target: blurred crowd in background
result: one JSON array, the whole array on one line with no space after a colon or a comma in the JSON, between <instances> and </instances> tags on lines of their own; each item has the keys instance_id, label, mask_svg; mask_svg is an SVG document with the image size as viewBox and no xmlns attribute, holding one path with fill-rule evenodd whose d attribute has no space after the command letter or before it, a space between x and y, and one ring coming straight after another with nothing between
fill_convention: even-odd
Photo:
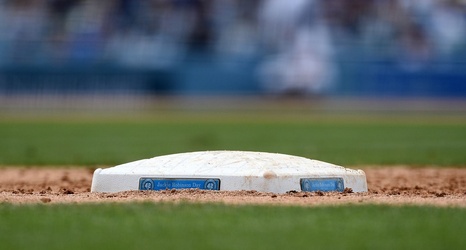
<instances>
[{"instance_id":1,"label":"blurred crowd in background","mask_svg":"<svg viewBox=\"0 0 466 250\"><path fill-rule=\"evenodd\" d=\"M170 68L191 57L201 54L221 60L256 58L260 61L255 69L265 88L272 92L289 91L301 91L318 92L330 86L339 72L338 63L365 61L395 61L403 71L421 71L427 67L446 67L450 64L466 64L466 1L461 0L252 0L44 0L0 0L0 66L11 65L113 65L142 68Z\"/></svg>"}]
</instances>

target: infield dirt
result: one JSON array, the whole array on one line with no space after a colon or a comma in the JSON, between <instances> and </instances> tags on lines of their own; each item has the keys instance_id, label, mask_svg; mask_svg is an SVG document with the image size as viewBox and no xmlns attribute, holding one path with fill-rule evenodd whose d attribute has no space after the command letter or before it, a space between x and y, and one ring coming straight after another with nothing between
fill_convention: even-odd
<instances>
[{"instance_id":1,"label":"infield dirt","mask_svg":"<svg viewBox=\"0 0 466 250\"><path fill-rule=\"evenodd\" d=\"M257 204L314 206L319 205L370 204L411 205L424 205L466 207L466 168L413 168L401 166L383 167L375 167L370 166L362 168L366 173L369 190L367 193L353 193L349 191L341 193L303 192L291 191L285 194L264 193L252 191L213 191L191 190L137 191L133 191L114 193L90 193L93 169L80 167L50 168L32 168L4 167L0 168L0 203L26 204L31 203L68 203L129 202L218 202L228 204ZM350 167L357 170L359 167Z\"/></svg>"}]
</instances>

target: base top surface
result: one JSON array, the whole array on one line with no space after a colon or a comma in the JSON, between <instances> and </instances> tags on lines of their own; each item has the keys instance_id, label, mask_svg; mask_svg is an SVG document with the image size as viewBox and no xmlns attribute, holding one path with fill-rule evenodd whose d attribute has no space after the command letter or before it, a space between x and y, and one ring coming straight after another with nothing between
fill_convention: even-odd
<instances>
[{"instance_id":1,"label":"base top surface","mask_svg":"<svg viewBox=\"0 0 466 250\"><path fill-rule=\"evenodd\" d=\"M103 169L101 174L114 174L125 173L129 174L176 175L259 175L263 175L265 171L273 171L276 175L283 174L289 175L309 173L318 174L339 173L346 173L356 171L332 164L316 160L290 155L275 153L240 151L204 151L202 152L194 152L174 154L156 157L123 164L112 168Z\"/></svg>"}]
</instances>

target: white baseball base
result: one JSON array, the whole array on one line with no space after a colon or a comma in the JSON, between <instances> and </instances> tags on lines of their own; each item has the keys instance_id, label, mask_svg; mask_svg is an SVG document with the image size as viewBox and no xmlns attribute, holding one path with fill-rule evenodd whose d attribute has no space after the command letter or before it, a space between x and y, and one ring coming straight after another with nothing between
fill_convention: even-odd
<instances>
[{"instance_id":1,"label":"white baseball base","mask_svg":"<svg viewBox=\"0 0 466 250\"><path fill-rule=\"evenodd\" d=\"M274 153L239 151L204 151L166 155L132 162L105 169L98 168L94 173L91 190L93 192L115 192L135 190L157 190L194 188L212 190L253 190L261 192L284 193L291 191L331 191L340 192L349 187L354 192L367 192L367 185L365 173L361 170L354 170L324 162L301 157Z\"/></svg>"}]
</instances>

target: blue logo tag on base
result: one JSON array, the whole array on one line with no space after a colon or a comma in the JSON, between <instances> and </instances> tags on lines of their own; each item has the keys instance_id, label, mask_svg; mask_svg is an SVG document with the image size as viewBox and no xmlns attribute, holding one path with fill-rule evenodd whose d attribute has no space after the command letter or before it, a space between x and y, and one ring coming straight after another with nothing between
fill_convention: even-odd
<instances>
[{"instance_id":1,"label":"blue logo tag on base","mask_svg":"<svg viewBox=\"0 0 466 250\"><path fill-rule=\"evenodd\" d=\"M157 178L141 178L139 181L139 190L155 190L178 189L192 189L213 190L220 190L220 179L194 179L185 178L187 179Z\"/></svg>"},{"instance_id":2,"label":"blue logo tag on base","mask_svg":"<svg viewBox=\"0 0 466 250\"><path fill-rule=\"evenodd\" d=\"M304 178L300 180L301 189L302 191L313 192L319 191L330 192L335 191L339 192L343 192L344 190L344 182L342 178Z\"/></svg>"}]
</instances>

